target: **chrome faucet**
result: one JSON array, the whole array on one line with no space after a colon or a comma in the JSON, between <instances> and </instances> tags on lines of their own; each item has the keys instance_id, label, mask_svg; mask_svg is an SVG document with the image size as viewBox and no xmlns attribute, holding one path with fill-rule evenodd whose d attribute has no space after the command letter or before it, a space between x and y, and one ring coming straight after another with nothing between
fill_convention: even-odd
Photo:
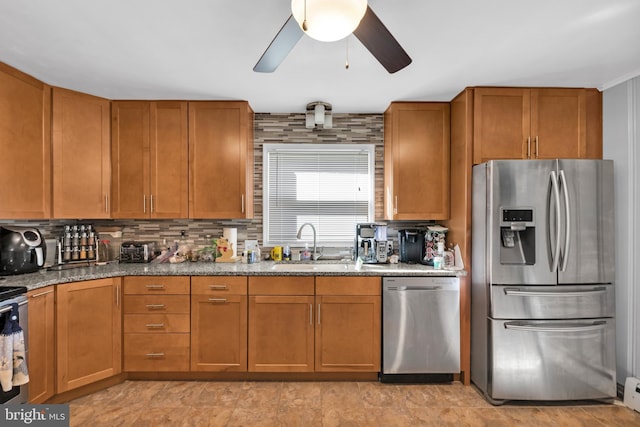
<instances>
[{"instance_id":1,"label":"chrome faucet","mask_svg":"<svg viewBox=\"0 0 640 427\"><path fill-rule=\"evenodd\" d=\"M313 224L308 222L302 224L299 229L297 235L297 239L301 239L301 236L303 228L308 225L312 228L313 234L313 249L312 260L317 260L316 253L316 230Z\"/></svg>"}]
</instances>

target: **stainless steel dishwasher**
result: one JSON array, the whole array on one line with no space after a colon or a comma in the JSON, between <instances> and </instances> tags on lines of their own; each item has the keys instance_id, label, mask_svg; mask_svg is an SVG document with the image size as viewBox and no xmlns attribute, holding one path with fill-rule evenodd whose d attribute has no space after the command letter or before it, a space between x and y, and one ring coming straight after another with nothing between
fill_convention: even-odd
<instances>
[{"instance_id":1,"label":"stainless steel dishwasher","mask_svg":"<svg viewBox=\"0 0 640 427\"><path fill-rule=\"evenodd\" d=\"M460 373L460 319L459 296L460 292L459 277L384 277L382 295L383 301L383 348L382 371L379 379L383 382L413 382L452 381L454 373Z\"/></svg>"}]
</instances>

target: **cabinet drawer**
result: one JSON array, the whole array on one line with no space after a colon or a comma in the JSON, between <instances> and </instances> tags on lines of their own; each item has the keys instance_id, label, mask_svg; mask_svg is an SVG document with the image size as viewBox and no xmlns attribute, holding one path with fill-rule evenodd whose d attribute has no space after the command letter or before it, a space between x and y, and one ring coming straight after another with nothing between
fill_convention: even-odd
<instances>
[{"instance_id":1,"label":"cabinet drawer","mask_svg":"<svg viewBox=\"0 0 640 427\"><path fill-rule=\"evenodd\" d=\"M190 313L190 295L127 295L124 299L124 314L163 313Z\"/></svg>"},{"instance_id":2,"label":"cabinet drawer","mask_svg":"<svg viewBox=\"0 0 640 427\"><path fill-rule=\"evenodd\" d=\"M202 277L192 277L192 294L199 294L203 295L214 294L222 294L247 295L247 276L204 276Z\"/></svg>"},{"instance_id":3,"label":"cabinet drawer","mask_svg":"<svg viewBox=\"0 0 640 427\"><path fill-rule=\"evenodd\" d=\"M139 294L184 294L188 295L190 292L190 278L187 276L137 276L133 277L124 277L124 295Z\"/></svg>"},{"instance_id":4,"label":"cabinet drawer","mask_svg":"<svg viewBox=\"0 0 640 427\"><path fill-rule=\"evenodd\" d=\"M354 277L332 276L318 276L316 279L316 295L366 295L377 296L381 295L381 277Z\"/></svg>"},{"instance_id":5,"label":"cabinet drawer","mask_svg":"<svg viewBox=\"0 0 640 427\"><path fill-rule=\"evenodd\" d=\"M124 318L124 333L190 333L190 314L127 314Z\"/></svg>"},{"instance_id":6,"label":"cabinet drawer","mask_svg":"<svg viewBox=\"0 0 640 427\"><path fill-rule=\"evenodd\" d=\"M254 277L249 277L249 295L314 295L315 291L314 277L308 276L258 276Z\"/></svg>"},{"instance_id":7,"label":"cabinet drawer","mask_svg":"<svg viewBox=\"0 0 640 427\"><path fill-rule=\"evenodd\" d=\"M153 372L162 371L189 371L190 339L189 334L139 334L133 333L124 335L124 370L129 372L134 371L149 371Z\"/></svg>"}]
</instances>

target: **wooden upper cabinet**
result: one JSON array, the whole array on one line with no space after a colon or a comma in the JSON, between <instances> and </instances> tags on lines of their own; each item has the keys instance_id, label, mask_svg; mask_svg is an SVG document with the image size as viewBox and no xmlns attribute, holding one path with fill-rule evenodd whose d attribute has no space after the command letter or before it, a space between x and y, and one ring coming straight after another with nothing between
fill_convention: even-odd
<instances>
[{"instance_id":1,"label":"wooden upper cabinet","mask_svg":"<svg viewBox=\"0 0 640 427\"><path fill-rule=\"evenodd\" d=\"M205 219L240 219L253 217L253 112L246 101L197 101L189 103L189 217Z\"/></svg>"},{"instance_id":2,"label":"wooden upper cabinet","mask_svg":"<svg viewBox=\"0 0 640 427\"><path fill-rule=\"evenodd\" d=\"M440 220L449 218L450 152L450 107L448 103L397 102L391 105L384 114L385 164L385 184L384 203L385 219L392 220Z\"/></svg>"},{"instance_id":3,"label":"wooden upper cabinet","mask_svg":"<svg viewBox=\"0 0 640 427\"><path fill-rule=\"evenodd\" d=\"M542 159L565 158L602 158L602 122L601 95L594 89L532 88L474 88L474 164L496 159Z\"/></svg>"},{"instance_id":4,"label":"wooden upper cabinet","mask_svg":"<svg viewBox=\"0 0 640 427\"><path fill-rule=\"evenodd\" d=\"M112 190L112 218L188 218L188 149L187 126L187 103L178 101L113 101L112 106L112 171L113 175Z\"/></svg>"},{"instance_id":5,"label":"wooden upper cabinet","mask_svg":"<svg viewBox=\"0 0 640 427\"><path fill-rule=\"evenodd\" d=\"M52 119L53 133L53 218L109 218L110 170L110 131L109 127L110 101L105 99L60 88L53 88L53 100Z\"/></svg>"},{"instance_id":6,"label":"wooden upper cabinet","mask_svg":"<svg viewBox=\"0 0 640 427\"><path fill-rule=\"evenodd\" d=\"M2 155L2 166L0 170L0 219L42 219L51 217L51 88L39 81L0 62L0 151Z\"/></svg>"}]
</instances>

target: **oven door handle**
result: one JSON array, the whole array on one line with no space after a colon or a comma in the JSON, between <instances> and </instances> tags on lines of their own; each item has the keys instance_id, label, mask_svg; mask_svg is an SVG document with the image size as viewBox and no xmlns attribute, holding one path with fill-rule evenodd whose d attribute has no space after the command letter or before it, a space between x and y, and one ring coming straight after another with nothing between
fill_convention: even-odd
<instances>
[{"instance_id":1,"label":"oven door handle","mask_svg":"<svg viewBox=\"0 0 640 427\"><path fill-rule=\"evenodd\" d=\"M3 314L11 311L12 309L12 307L10 306L5 306L7 307L0 308L0 314ZM17 304L20 306L24 305L28 303L28 301L24 301Z\"/></svg>"},{"instance_id":2,"label":"oven door handle","mask_svg":"<svg viewBox=\"0 0 640 427\"><path fill-rule=\"evenodd\" d=\"M504 291L505 295L512 296L519 296L536 297L540 296L547 297L554 297L558 296L565 297L577 297L584 296L587 294L602 294L606 293L606 287L600 286L592 289L577 291L565 292L567 291L527 291L521 290L517 288L505 288Z\"/></svg>"},{"instance_id":3,"label":"oven door handle","mask_svg":"<svg viewBox=\"0 0 640 427\"><path fill-rule=\"evenodd\" d=\"M529 324L522 322L506 322L504 325L505 329L535 332L581 332L601 330L607 327L607 321L599 321L586 324L578 324L570 326L551 326L547 323L543 324L537 324L533 323Z\"/></svg>"}]
</instances>

